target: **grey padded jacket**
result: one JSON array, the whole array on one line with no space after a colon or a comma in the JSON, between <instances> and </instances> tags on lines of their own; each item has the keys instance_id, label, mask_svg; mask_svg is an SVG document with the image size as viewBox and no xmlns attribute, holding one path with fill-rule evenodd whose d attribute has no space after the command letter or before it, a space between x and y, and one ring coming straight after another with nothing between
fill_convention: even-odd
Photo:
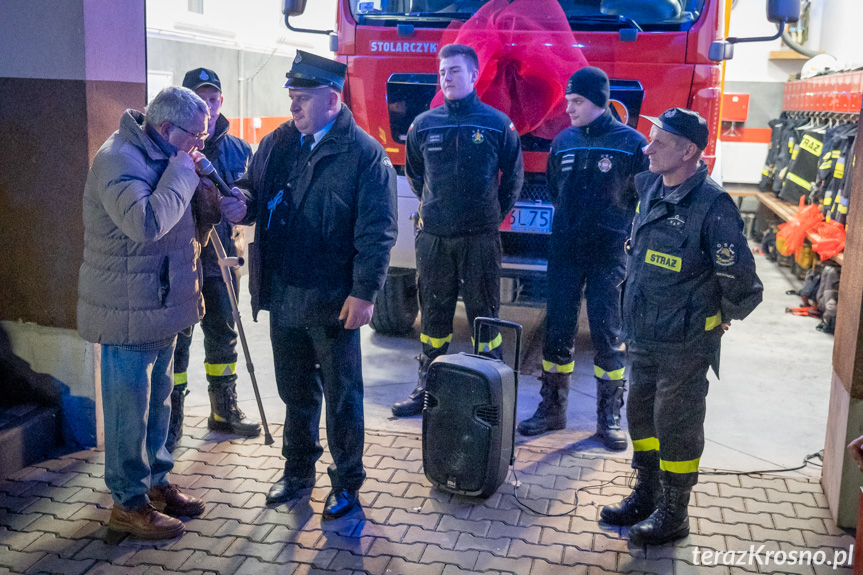
<instances>
[{"instance_id":1,"label":"grey padded jacket","mask_svg":"<svg viewBox=\"0 0 863 575\"><path fill-rule=\"evenodd\" d=\"M195 238L195 226L190 203L200 180L195 171L169 162L169 158L145 131L143 113L128 109L121 119L120 128L104 143L95 157L87 178L83 197L84 243L84 261L80 269L77 314L78 333L87 341L110 345L135 346L164 341L199 321L204 311L200 289L202 277L199 259L200 247Z\"/></svg>"}]
</instances>

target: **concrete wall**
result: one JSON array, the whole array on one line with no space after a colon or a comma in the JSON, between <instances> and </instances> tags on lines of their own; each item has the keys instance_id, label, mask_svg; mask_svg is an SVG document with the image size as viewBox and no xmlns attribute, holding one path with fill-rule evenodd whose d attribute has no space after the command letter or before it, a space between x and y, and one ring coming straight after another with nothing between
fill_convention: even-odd
<instances>
[{"instance_id":1,"label":"concrete wall","mask_svg":"<svg viewBox=\"0 0 863 575\"><path fill-rule=\"evenodd\" d=\"M69 442L95 446L98 436L97 350L94 345L83 342L76 334L77 276L83 253L82 193L91 159L107 137L118 127L121 114L126 107L142 107L145 102L145 36L143 0L119 3L108 0L5 0L0 6L0 157L0 243L5 249L0 275L0 319L11 340L13 353L28 362L34 371L51 375L62 393L62 412Z\"/></svg>"}]
</instances>

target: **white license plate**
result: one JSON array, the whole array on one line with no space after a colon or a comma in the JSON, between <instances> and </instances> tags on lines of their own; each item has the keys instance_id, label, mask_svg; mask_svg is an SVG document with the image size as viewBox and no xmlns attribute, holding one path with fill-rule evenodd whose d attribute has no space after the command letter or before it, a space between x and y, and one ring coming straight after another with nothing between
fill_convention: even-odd
<instances>
[{"instance_id":1,"label":"white license plate","mask_svg":"<svg viewBox=\"0 0 863 575\"><path fill-rule=\"evenodd\" d=\"M533 233L550 234L551 232L554 209L552 205L543 205L525 204L517 203L513 209L504 220L500 227L500 231L527 233Z\"/></svg>"}]
</instances>

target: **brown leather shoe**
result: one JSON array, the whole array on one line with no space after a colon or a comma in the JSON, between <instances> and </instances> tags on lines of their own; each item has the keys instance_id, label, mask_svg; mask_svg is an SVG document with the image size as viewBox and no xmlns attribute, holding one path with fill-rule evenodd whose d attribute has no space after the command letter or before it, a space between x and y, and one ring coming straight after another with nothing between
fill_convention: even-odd
<instances>
[{"instance_id":1,"label":"brown leather shoe","mask_svg":"<svg viewBox=\"0 0 863 575\"><path fill-rule=\"evenodd\" d=\"M124 510L116 505L112 509L108 525L109 529L117 532L128 533L143 539L172 539L178 537L184 533L185 529L182 522L157 511L152 505L148 504L133 510Z\"/></svg>"},{"instance_id":2,"label":"brown leather shoe","mask_svg":"<svg viewBox=\"0 0 863 575\"><path fill-rule=\"evenodd\" d=\"M201 500L192 496L182 494L177 486L172 484L156 486L151 487L148 493L152 506L157 510L173 517L185 516L186 517L194 517L202 514L205 508L204 502Z\"/></svg>"}]
</instances>

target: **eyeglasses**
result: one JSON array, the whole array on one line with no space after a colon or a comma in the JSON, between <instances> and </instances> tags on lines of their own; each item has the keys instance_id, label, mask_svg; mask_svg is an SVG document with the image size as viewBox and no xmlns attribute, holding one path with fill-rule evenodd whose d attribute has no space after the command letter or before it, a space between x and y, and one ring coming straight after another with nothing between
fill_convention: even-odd
<instances>
[{"instance_id":1,"label":"eyeglasses","mask_svg":"<svg viewBox=\"0 0 863 575\"><path fill-rule=\"evenodd\" d=\"M191 136L197 140L205 141L209 134L205 132L201 134L196 134L187 130L180 126L176 124L171 124L175 127L186 133Z\"/></svg>"}]
</instances>

